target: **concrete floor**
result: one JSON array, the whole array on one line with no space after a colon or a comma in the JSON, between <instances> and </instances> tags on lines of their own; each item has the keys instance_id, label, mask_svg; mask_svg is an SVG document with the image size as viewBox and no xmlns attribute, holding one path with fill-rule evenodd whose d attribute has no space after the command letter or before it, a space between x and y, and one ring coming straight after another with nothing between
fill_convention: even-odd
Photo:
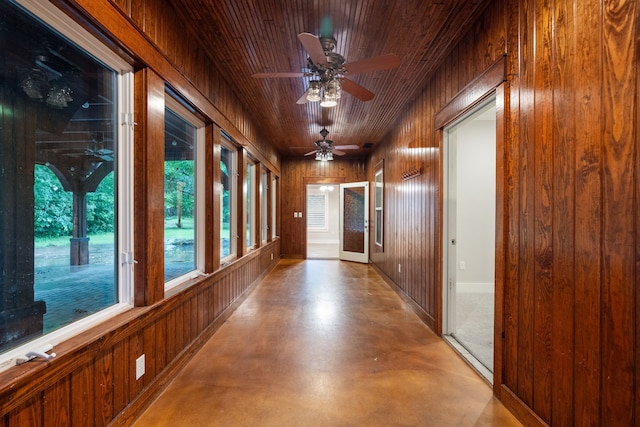
<instances>
[{"instance_id":1,"label":"concrete floor","mask_svg":"<svg viewBox=\"0 0 640 427\"><path fill-rule=\"evenodd\" d=\"M440 338L435 336L368 265L332 260L283 260L256 288L138 420L134 426L501 426L521 425L492 395L490 387Z\"/></svg>"}]
</instances>

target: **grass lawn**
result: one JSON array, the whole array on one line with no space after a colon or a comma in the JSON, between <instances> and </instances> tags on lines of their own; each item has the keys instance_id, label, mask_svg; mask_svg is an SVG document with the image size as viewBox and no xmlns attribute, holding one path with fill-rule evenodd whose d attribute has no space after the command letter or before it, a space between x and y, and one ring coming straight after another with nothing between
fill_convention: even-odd
<instances>
[{"instance_id":1,"label":"grass lawn","mask_svg":"<svg viewBox=\"0 0 640 427\"><path fill-rule=\"evenodd\" d=\"M187 218L183 217L181 223L181 228L177 228L177 217L170 217L165 219L164 237L168 239L176 239L181 240L194 238L194 229L193 218ZM40 248L54 246L68 246L71 236L60 236L58 237L34 238L35 248ZM114 233L99 233L90 235L90 244L114 244Z\"/></svg>"}]
</instances>

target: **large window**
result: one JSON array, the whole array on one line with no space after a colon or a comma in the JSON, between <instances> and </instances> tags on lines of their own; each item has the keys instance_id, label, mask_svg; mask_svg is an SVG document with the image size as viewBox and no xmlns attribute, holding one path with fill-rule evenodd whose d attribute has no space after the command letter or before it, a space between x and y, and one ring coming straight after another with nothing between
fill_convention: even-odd
<instances>
[{"instance_id":1,"label":"large window","mask_svg":"<svg viewBox=\"0 0 640 427\"><path fill-rule=\"evenodd\" d=\"M237 184L237 151L227 136L223 134L223 142L221 146L220 169L220 210L220 246L221 260L223 263L229 261L237 255L236 242L237 230L236 226L237 198L236 190Z\"/></svg>"},{"instance_id":2,"label":"large window","mask_svg":"<svg viewBox=\"0 0 640 427\"><path fill-rule=\"evenodd\" d=\"M200 121L176 100L167 96L167 106L165 110L165 151L164 174L164 257L165 281L169 287L183 280L182 277L198 269L199 262L198 257L202 253L198 249L198 214L199 200L197 196L198 184L198 169L203 170L196 161L196 153L202 146L204 124Z\"/></svg>"},{"instance_id":3,"label":"large window","mask_svg":"<svg viewBox=\"0 0 640 427\"><path fill-rule=\"evenodd\" d=\"M271 183L271 202L272 200L271 209L271 234L273 240L277 237L277 182L277 177L272 176Z\"/></svg>"},{"instance_id":4,"label":"large window","mask_svg":"<svg viewBox=\"0 0 640 427\"><path fill-rule=\"evenodd\" d=\"M249 250L256 247L257 243L256 222L256 176L258 165L251 160L248 160L246 164L245 181L245 193L245 228L246 248Z\"/></svg>"},{"instance_id":5,"label":"large window","mask_svg":"<svg viewBox=\"0 0 640 427\"><path fill-rule=\"evenodd\" d=\"M26 348L38 348L45 342L55 344L98 319L129 306L131 283L131 233L122 232L131 224L131 207L123 194L131 194L131 127L120 120L122 113L131 113L131 77L129 67L83 30L74 26L47 2L25 1L24 5L56 29L50 28L25 9L7 1L0 2L1 30L0 56L0 176L0 268L2 275L0 286L0 352L6 360L24 354Z\"/></svg>"},{"instance_id":6,"label":"large window","mask_svg":"<svg viewBox=\"0 0 640 427\"><path fill-rule=\"evenodd\" d=\"M310 194L307 195L307 226L308 230L319 231L324 231L328 230L327 217L328 210L327 195L324 193Z\"/></svg>"},{"instance_id":7,"label":"large window","mask_svg":"<svg viewBox=\"0 0 640 427\"><path fill-rule=\"evenodd\" d=\"M260 191L261 209L261 224L262 242L265 243L267 242L269 225L268 218L268 187L269 183L268 178L268 170L263 168L262 170Z\"/></svg>"},{"instance_id":8,"label":"large window","mask_svg":"<svg viewBox=\"0 0 640 427\"><path fill-rule=\"evenodd\" d=\"M374 198L375 220L374 229L375 244L381 248L383 245L383 192L384 188L383 173L383 162L381 162L376 166L375 177Z\"/></svg>"}]
</instances>

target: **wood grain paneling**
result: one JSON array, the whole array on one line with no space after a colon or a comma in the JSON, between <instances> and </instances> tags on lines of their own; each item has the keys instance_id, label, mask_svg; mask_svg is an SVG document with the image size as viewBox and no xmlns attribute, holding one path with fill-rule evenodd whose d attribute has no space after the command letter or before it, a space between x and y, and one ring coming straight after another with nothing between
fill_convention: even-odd
<instances>
[{"instance_id":1,"label":"wood grain paneling","mask_svg":"<svg viewBox=\"0 0 640 427\"><path fill-rule=\"evenodd\" d=\"M156 231L164 228L164 198L158 199L156 195L164 193L164 109L165 81L147 67L136 73L134 81L135 87L135 112L136 117L135 138L134 168L137 172L134 185L135 195L134 201L136 214L135 221L136 238L134 251L138 264L134 270L136 287L134 294L136 306L143 306L152 304L162 299L164 295L164 236Z\"/></svg>"},{"instance_id":2,"label":"wood grain paneling","mask_svg":"<svg viewBox=\"0 0 640 427\"><path fill-rule=\"evenodd\" d=\"M237 1L229 2L214 0L171 0L157 3L174 5L176 15L189 24L188 29L204 47L203 51L221 74L233 87L238 97L257 121L263 134L276 146L282 155L291 156L301 155L311 149L321 127L327 125L335 136L336 144L354 144L360 146L367 142L377 144L396 120L405 103L417 95L425 83L489 2L485 0L451 0L444 2L428 2L417 0L394 2L374 0L326 0L319 2L296 0ZM254 73L269 72L298 72L307 67L307 55L296 36L303 32L320 34L323 17L330 17L336 42L335 51L345 56L348 63L390 53L397 54L401 61L399 69L347 75L351 79L374 93L374 99L364 103L346 92L335 109L321 108L317 103L295 104L308 86L308 78L257 79L250 76ZM371 150L363 147L354 154L363 159ZM151 3L150 0L131 0L132 3ZM484 51L476 56L483 63Z\"/></svg>"},{"instance_id":3,"label":"wood grain paneling","mask_svg":"<svg viewBox=\"0 0 640 427\"><path fill-rule=\"evenodd\" d=\"M411 152L411 147L438 148L440 134L431 126L439 111L446 111L460 88L477 78L492 55L506 54L507 83L498 91L505 125L499 131L505 144L502 149L503 168L498 170L498 202L505 210L499 221L498 259L496 277L504 293L497 300L497 318L496 393L529 425L638 425L638 383L639 359L637 310L638 256L638 75L637 67L638 9L634 1L621 1L605 5L595 0L559 2L540 0L512 0L493 3L476 26L475 38L465 39L457 46L423 90L422 95L405 108L400 120L368 161L368 177L373 180L373 165L385 160L385 252L372 251L371 261L430 317L439 320L440 301L430 306L429 297L440 288L440 272L429 270L430 249L411 240L414 233L434 244L436 266L440 261L438 230L440 226L437 183L440 172L438 151ZM422 193L399 177L403 170L418 162L426 173L414 180L422 189L436 188L432 194ZM415 250L421 251L417 259L428 266L425 272L416 266ZM397 273L397 263L402 263L402 273ZM415 197L425 199L416 205Z\"/></svg>"},{"instance_id":4,"label":"wood grain paneling","mask_svg":"<svg viewBox=\"0 0 640 427\"><path fill-rule=\"evenodd\" d=\"M435 329L439 328L436 322L440 315L441 294L440 289L441 237L439 225L441 221L440 206L440 140L436 125L448 122L461 113L460 106L471 106L459 93L466 87L470 88L466 93L485 92L499 83L504 75L504 27L494 25L487 28L488 34L478 38L475 32L469 35L455 48L451 55L454 60L446 61L423 90L421 96L406 108L397 126L389 133L381 146L368 160L368 179L373 180L373 165L384 159L385 164L384 252L371 250L371 261L400 289L424 311L428 324ZM488 23L501 22L500 16L503 12L498 8L493 8L481 18L479 26L483 29ZM424 171L418 177L407 180L402 180L402 172L415 168ZM468 85L473 81L479 82L477 87ZM476 56L482 56L482 61L473 61Z\"/></svg>"},{"instance_id":5,"label":"wood grain paneling","mask_svg":"<svg viewBox=\"0 0 640 427\"><path fill-rule=\"evenodd\" d=\"M99 28L112 45L132 57L138 66L148 65L205 116L225 130L239 144L248 147L254 157L274 171L279 171L279 156L247 111L247 107L242 105L235 92L222 77L217 64L209 58L189 31L184 31L184 24L178 20L175 10L166 2L143 0L51 0L67 12L83 22L92 22L86 25L93 30Z\"/></svg>"},{"instance_id":6,"label":"wood grain paneling","mask_svg":"<svg viewBox=\"0 0 640 427\"><path fill-rule=\"evenodd\" d=\"M280 231L282 256L286 258L306 258L306 185L314 183L335 183L366 181L365 161L339 159L327 162L316 161L308 157L303 159L289 158L282 160L282 178L280 186L281 194L281 227ZM302 218L294 218L294 212L303 212Z\"/></svg>"},{"instance_id":7,"label":"wood grain paneling","mask_svg":"<svg viewBox=\"0 0 640 427\"><path fill-rule=\"evenodd\" d=\"M149 308L142 308L91 330L57 347L57 357L47 364L24 366L19 373L7 371L0 374L0 382L4 385L0 390L1 415L7 419L10 425L29 426L53 425L104 426L109 424L128 425L136 414L187 359L190 353L195 352L221 324L246 293L278 260L277 255L271 261L271 253L279 254L279 239L244 257L225 269L217 272L186 289ZM135 359L142 354L146 355L146 373L141 379L135 380ZM218 307L218 314L204 319L205 307ZM77 367L77 360L88 360L86 364ZM173 333L179 329L183 331L178 339ZM19 397L13 392L17 386L21 389ZM159 349L165 349L163 356L158 357ZM164 360L161 370L158 360ZM40 381L43 371L47 375ZM174 326L161 328L165 324Z\"/></svg>"},{"instance_id":8,"label":"wood grain paneling","mask_svg":"<svg viewBox=\"0 0 640 427\"><path fill-rule=\"evenodd\" d=\"M0 415L5 425L27 426L60 425L86 426L129 425L138 412L154 397L188 359L222 323L255 283L279 261L280 239L275 239L222 269L211 262L206 265L208 276L195 279L165 296L163 272L163 238L156 231L163 220L162 149L158 158L158 143L163 144L163 100L167 83L205 116L208 123L207 140L208 146L207 179L213 182L213 131L222 128L275 175L280 176L279 159L274 149L264 141L234 94L220 78L211 76L209 59L183 47L196 45L184 33L174 14L161 2L99 0L95 1L56 1L89 28L111 33L106 40L135 59L138 71L135 76L135 156L136 266L136 307L57 345L55 359L45 362L36 361L0 373ZM145 374L139 379L135 379L135 358L145 354ZM212 213L213 186L209 184L206 204ZM205 236L210 243L214 236L211 223ZM215 250L207 248L207 257L215 256ZM216 221L215 213L208 217L210 223Z\"/></svg>"},{"instance_id":9,"label":"wood grain paneling","mask_svg":"<svg viewBox=\"0 0 640 427\"><path fill-rule=\"evenodd\" d=\"M384 251L372 248L370 258L378 270L421 311L423 319L437 331L441 320L441 134L435 121L437 114L455 103L458 93L505 54L508 81L497 90L505 127L498 130L504 142L497 197L503 209L501 237L497 238L500 271L495 274L504 293L498 297L497 347L495 393L529 425L640 425L640 330L637 318L640 233L639 228L640 170L637 49L639 12L634 0L603 2L596 0L495 0L455 47L451 45L440 64L413 92L398 87L407 102L383 130L382 141L366 162L340 159L327 164L299 158L281 161L255 120L267 120L275 113L284 126L296 127L302 121L280 116L280 91L268 92L273 111L262 112L245 99L254 94L237 94L225 79L243 67L217 60L199 46L167 3L147 0L55 0L109 34L111 42L173 86L205 116L225 130L252 155L280 177L281 237L150 307L136 308L59 346L55 360L23 366L0 374L0 412L6 425L42 425L45 415L56 411L53 420L71 424L126 425L218 325L249 289L277 260L278 256L305 257L304 218L293 218L293 212L305 212L304 191L307 182L373 180L373 166L384 159L385 171ZM152 352L148 376L136 382L132 360L142 352ZM260 11L273 19L261 22L273 33L280 12L262 5ZM324 124L347 117L336 113L309 113ZM183 8L196 28L206 25L192 7ZM240 38L230 38L220 49L244 49ZM279 140L298 147L300 142L287 139L290 133L276 130ZM404 181L402 173L417 167L421 175ZM347 104L359 118L367 115L362 106ZM399 13L402 8L382 2L376 7ZM224 29L207 27L213 40ZM410 53L410 40L403 41L398 48ZM421 62L424 52L412 52Z\"/></svg>"}]
</instances>

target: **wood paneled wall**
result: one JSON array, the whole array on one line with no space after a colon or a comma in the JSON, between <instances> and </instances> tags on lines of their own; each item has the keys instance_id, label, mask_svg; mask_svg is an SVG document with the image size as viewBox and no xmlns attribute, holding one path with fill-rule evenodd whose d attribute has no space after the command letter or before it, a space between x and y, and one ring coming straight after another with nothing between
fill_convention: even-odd
<instances>
[{"instance_id":1,"label":"wood paneled wall","mask_svg":"<svg viewBox=\"0 0 640 427\"><path fill-rule=\"evenodd\" d=\"M146 100L163 98L165 82L183 96L206 118L209 144L213 139L213 131L222 128L273 174L279 176L279 158L271 147L261 139L232 92L215 74L215 69L197 49L184 49L197 44L178 25L171 11L166 9L163 2L138 0L113 3L108 0L51 0L131 59L136 64L136 139L135 191L136 207L136 254L140 255L136 270L136 306L56 346L56 357L48 361L34 361L0 373L0 426L85 426L130 425L133 419L223 322L247 293L279 261L280 239L269 241L222 269L212 271L213 262L208 259L207 277L200 277L172 290L170 295L163 295L162 256L162 241L152 234L163 205L156 203L164 191L157 184L158 169L162 164L153 148L163 136L155 125L164 119L145 110ZM138 381L135 377L135 359L142 354L146 357L146 373ZM212 206L212 184L207 184L210 190L207 205ZM213 173L209 164L208 178L212 180ZM211 159L213 150L210 145L207 149ZM218 216L209 215L214 222Z\"/></svg>"},{"instance_id":2,"label":"wood paneled wall","mask_svg":"<svg viewBox=\"0 0 640 427\"><path fill-rule=\"evenodd\" d=\"M306 258L306 185L316 183L337 183L367 181L365 162L360 160L337 159L333 161L325 162L316 161L311 157L303 158L287 158L282 160L282 179L280 184L281 192L281 213L280 217L281 223L280 231L282 256L286 258ZM294 218L294 212L303 212L302 218Z\"/></svg>"},{"instance_id":3,"label":"wood paneled wall","mask_svg":"<svg viewBox=\"0 0 640 427\"><path fill-rule=\"evenodd\" d=\"M438 330L441 305L440 281L441 245L440 228L441 220L440 155L441 137L434 125L434 118L462 89L504 55L506 46L505 12L498 7L491 7L470 31L461 44L457 46L423 91L422 95L408 106L397 125L367 161L367 176L370 181L374 180L375 164L384 160L384 241L383 250L372 244L370 254L371 262L410 299L423 311L423 317L429 326ZM422 174L404 181L402 174L415 169L420 170Z\"/></svg>"},{"instance_id":4,"label":"wood paneled wall","mask_svg":"<svg viewBox=\"0 0 640 427\"><path fill-rule=\"evenodd\" d=\"M197 108L227 132L238 143L248 148L256 159L268 165L272 171L279 172L279 157L272 145L263 138L259 130L253 123L231 88L217 70L218 64L212 62L199 45L192 30L184 27L171 7L164 2L155 0L50 0L91 28L104 32L109 37L114 37L120 42L115 44L142 66L153 64L155 71L187 99L194 102ZM92 17L87 22L87 16Z\"/></svg>"},{"instance_id":5,"label":"wood paneled wall","mask_svg":"<svg viewBox=\"0 0 640 427\"><path fill-rule=\"evenodd\" d=\"M498 56L506 53L508 81L501 92L505 129L498 129L504 143L503 173L499 176L503 214L502 247L497 248L504 270L495 272L505 299L496 310L503 313L497 325L495 393L529 425L579 426L590 425L640 425L639 337L637 314L640 255L640 153L638 139L638 86L637 49L639 13L636 1L571 0L550 2L541 0L495 1L469 35L450 56L417 100L406 109L400 122L368 161L368 178L373 181L373 165L385 160L385 252L372 252L371 261L434 321L439 319L440 271L440 153L441 135L433 125L434 117L464 85L480 74ZM405 169L423 166L423 175L403 182L400 175ZM397 273L397 264L402 262L402 274Z\"/></svg>"},{"instance_id":6,"label":"wood paneled wall","mask_svg":"<svg viewBox=\"0 0 640 427\"><path fill-rule=\"evenodd\" d=\"M508 137L507 190L508 232L505 297L504 386L545 421L556 425L639 424L637 371L639 367L636 312L638 297L639 226L638 87L637 53L639 12L637 2L630 0L611 2L573 0L554 3L528 0L513 6L507 19L512 23L509 39L511 83Z\"/></svg>"},{"instance_id":7,"label":"wood paneled wall","mask_svg":"<svg viewBox=\"0 0 640 427\"><path fill-rule=\"evenodd\" d=\"M148 308L135 308L105 324L92 329L56 347L57 357L47 362L37 361L0 373L0 426L105 426L115 420L115 425L129 425L134 417L169 380L172 376L224 321L236 305L242 301L248 289L277 262L278 256L271 260L271 253L279 253L279 242L276 241L242 259L228 268L218 272ZM135 380L135 359L142 354L146 355L146 373L140 380Z\"/></svg>"}]
</instances>

